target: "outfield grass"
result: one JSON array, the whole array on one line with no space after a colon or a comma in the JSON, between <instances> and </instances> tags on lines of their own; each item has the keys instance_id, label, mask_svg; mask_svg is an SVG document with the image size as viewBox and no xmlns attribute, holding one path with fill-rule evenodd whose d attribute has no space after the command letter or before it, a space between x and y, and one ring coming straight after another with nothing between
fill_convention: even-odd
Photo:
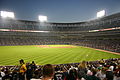
<instances>
[{"instance_id":1,"label":"outfield grass","mask_svg":"<svg viewBox=\"0 0 120 80\"><path fill-rule=\"evenodd\" d=\"M73 63L77 63L84 60L86 61L90 61L99 60L103 58L103 59L116 58L120 58L120 55L113 54L106 52L104 52L96 50L89 48L88 48L77 46L76 47L72 45L46 45L49 47L39 47L35 45L33 46L0 46L0 65L18 65L20 59L24 59L26 61L24 62L29 62L34 61L39 65L43 65L48 63L53 64L58 64ZM72 47L70 48L64 48L66 47ZM63 48L60 47L65 47Z\"/></svg>"}]
</instances>

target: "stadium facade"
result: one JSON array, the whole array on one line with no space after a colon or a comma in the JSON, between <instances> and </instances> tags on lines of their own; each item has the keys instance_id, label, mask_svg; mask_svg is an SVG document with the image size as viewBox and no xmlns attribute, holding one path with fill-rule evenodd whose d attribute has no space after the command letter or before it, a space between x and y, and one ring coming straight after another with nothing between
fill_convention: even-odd
<instances>
[{"instance_id":1,"label":"stadium facade","mask_svg":"<svg viewBox=\"0 0 120 80\"><path fill-rule=\"evenodd\" d=\"M112 15L103 17L104 18L100 18L93 20L83 22L69 23L51 23L47 22L41 23L36 21L18 20L10 19L6 19L0 18L0 46L13 45L36 45L61 44L68 44L84 46L89 47L101 49L110 51L115 52L120 52L120 13L117 13Z\"/></svg>"}]
</instances>

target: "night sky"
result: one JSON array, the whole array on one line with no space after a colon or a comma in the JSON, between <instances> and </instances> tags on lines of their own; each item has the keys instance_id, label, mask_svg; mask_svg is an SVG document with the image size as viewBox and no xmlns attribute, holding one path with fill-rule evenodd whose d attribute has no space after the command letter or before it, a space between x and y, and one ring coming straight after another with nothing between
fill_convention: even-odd
<instances>
[{"instance_id":1,"label":"night sky","mask_svg":"<svg viewBox=\"0 0 120 80\"><path fill-rule=\"evenodd\" d=\"M120 12L120 0L0 0L0 11L3 10L9 11L13 11L15 14L16 19L23 20L28 20L37 21L38 19L38 15L43 15L48 16L48 22L79 22L84 21L91 20L96 18L96 13L101 10L106 10L106 15L109 15Z\"/></svg>"}]
</instances>

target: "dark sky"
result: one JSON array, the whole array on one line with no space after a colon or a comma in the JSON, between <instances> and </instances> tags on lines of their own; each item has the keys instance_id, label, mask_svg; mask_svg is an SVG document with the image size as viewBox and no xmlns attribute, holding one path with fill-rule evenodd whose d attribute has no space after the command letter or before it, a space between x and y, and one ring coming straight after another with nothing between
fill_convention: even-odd
<instances>
[{"instance_id":1,"label":"dark sky","mask_svg":"<svg viewBox=\"0 0 120 80\"><path fill-rule=\"evenodd\" d=\"M0 11L3 10L12 11L14 12L17 19L28 20L30 20L37 21L38 17L38 15L43 15L48 16L48 21L51 22L76 22L85 21L93 19L97 18L96 17L96 13L101 10L106 10L106 15L114 14L115 13L120 12L120 0L0 0Z\"/></svg>"}]
</instances>

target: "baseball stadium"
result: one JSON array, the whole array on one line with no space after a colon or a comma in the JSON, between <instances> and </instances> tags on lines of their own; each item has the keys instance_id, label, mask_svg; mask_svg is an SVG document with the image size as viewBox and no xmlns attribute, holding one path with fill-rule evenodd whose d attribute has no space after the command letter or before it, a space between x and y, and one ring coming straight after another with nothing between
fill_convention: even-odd
<instances>
[{"instance_id":1,"label":"baseball stadium","mask_svg":"<svg viewBox=\"0 0 120 80\"><path fill-rule=\"evenodd\" d=\"M69 69L71 65L72 66L78 66L81 62L85 61L95 67L95 64L100 64L108 67L109 64L109 66L114 63L119 64L120 58L120 13L110 15L106 16L92 20L80 22L66 23L46 22L22 20L18 20L10 18L0 18L0 67L4 69L1 70L5 69L5 71L9 69L6 69L7 66L10 69L12 73L9 73L9 78L12 78L12 79L9 80L18 80L13 78L18 78L14 76L10 77L11 74L18 69L19 61L19 60L23 62L23 60L25 61L26 65L28 65L32 62L36 64L38 69L35 70L33 74L34 78L38 78L42 76L40 75L38 76L37 74L43 65L47 64L51 64L57 67L54 69L59 69L61 70L61 67L65 69ZM28 75L27 77L28 78L32 78ZM28 66L26 70L29 70ZM8 77L4 77L8 80ZM60 68L56 68L59 66ZM103 62L101 62L102 59ZM104 63L105 60L106 63ZM5 66L4 68L2 67Z\"/></svg>"}]
</instances>

